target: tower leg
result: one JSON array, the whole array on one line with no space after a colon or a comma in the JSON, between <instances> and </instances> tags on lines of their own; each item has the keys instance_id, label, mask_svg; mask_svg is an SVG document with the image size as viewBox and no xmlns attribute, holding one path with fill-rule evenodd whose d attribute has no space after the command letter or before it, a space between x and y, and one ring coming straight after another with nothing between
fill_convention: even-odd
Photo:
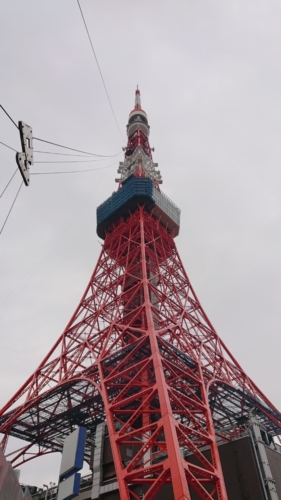
<instances>
[{"instance_id":1,"label":"tower leg","mask_svg":"<svg viewBox=\"0 0 281 500\"><path fill-rule=\"evenodd\" d=\"M140 246L140 254L138 258L128 257L126 271L129 277L125 281L125 287L129 297L124 308L124 325L119 340L124 345L115 354L104 357L100 365L100 374L105 410L113 456L122 500L140 498L136 490L141 486L146 500L154 498L160 491L164 483L172 485L174 500L191 500L191 488L202 499L228 500L221 471L214 430L202 373L195 362L190 368L181 360L179 352L166 342L167 332L157 330L154 323L155 313L152 308L152 297L151 282L155 286L155 275L150 268L154 265L147 255L147 246L155 244L145 230L143 209L139 210L139 231L126 235ZM208 460L199 449L206 447L211 448L211 460ZM132 459L125 458L124 452L128 446L134 447ZM124 331L135 335L136 342L126 342L129 334L124 335ZM134 295L134 318L129 322L133 297ZM189 461L189 457L193 457L197 460L195 464Z\"/></svg>"}]
</instances>

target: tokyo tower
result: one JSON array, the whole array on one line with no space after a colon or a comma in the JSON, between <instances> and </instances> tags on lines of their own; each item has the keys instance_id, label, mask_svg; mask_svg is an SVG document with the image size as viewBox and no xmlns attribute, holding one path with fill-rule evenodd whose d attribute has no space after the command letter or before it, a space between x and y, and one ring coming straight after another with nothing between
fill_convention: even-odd
<instances>
[{"instance_id":1,"label":"tokyo tower","mask_svg":"<svg viewBox=\"0 0 281 500\"><path fill-rule=\"evenodd\" d=\"M269 500L278 500L275 482L263 458L263 445L278 450L277 438L281 433L281 415L243 370L216 333L194 292L175 245L180 226L180 210L160 189L162 178L153 159L149 139L150 129L146 112L141 108L140 91L136 89L134 110L130 113L127 128L128 142L118 169L118 190L97 209L97 233L104 243L95 268L81 301L61 336L34 372L0 412L0 429L3 451L10 435L22 439L25 445L9 457L14 467L44 454L61 451L63 439L80 424L88 429L86 460L90 461L91 443L96 440L100 426L106 424L114 465L118 498L125 500L167 498L177 500L206 499L227 500L229 496L219 444L232 442L244 433L247 427L256 428L254 447L260 464L262 487ZM91 498L99 498L101 479L97 476ZM124 457L128 448L132 451Z\"/></svg>"}]
</instances>

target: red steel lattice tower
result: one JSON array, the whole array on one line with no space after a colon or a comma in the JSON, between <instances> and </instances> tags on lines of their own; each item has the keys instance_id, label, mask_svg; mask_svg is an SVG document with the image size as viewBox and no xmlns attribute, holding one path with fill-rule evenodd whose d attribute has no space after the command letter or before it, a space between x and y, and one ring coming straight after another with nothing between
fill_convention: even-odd
<instances>
[{"instance_id":1,"label":"red steel lattice tower","mask_svg":"<svg viewBox=\"0 0 281 500\"><path fill-rule=\"evenodd\" d=\"M127 128L128 140L123 162L119 166L118 190L97 209L97 234L105 240L101 253L84 295L64 332L36 370L0 412L0 431L3 435L2 445L4 450L9 436L16 436L28 443L10 457L14 467L40 455L61 450L61 439L79 425L86 425L90 436L94 436L97 424L106 421L108 429L121 500L152 499L159 495L163 486L171 484L174 500L190 500L193 491L200 499L228 500L216 441L231 439L233 432L239 433L238 420L248 415L252 409L271 437L281 433L281 415L244 372L217 334L205 313L191 285L173 241L179 230L180 211L158 188L162 181L149 144L149 127L146 113L141 109L140 94L137 88L135 106L129 117ZM132 445L135 451L125 464L122 458L122 449ZM204 452L207 448L210 452L207 457Z\"/></svg>"}]
</instances>

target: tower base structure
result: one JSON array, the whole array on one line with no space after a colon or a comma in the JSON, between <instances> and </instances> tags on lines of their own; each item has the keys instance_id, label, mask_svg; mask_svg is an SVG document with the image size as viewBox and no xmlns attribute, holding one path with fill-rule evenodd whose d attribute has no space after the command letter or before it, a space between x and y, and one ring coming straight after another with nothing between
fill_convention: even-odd
<instances>
[{"instance_id":1,"label":"tower base structure","mask_svg":"<svg viewBox=\"0 0 281 500\"><path fill-rule=\"evenodd\" d=\"M218 440L218 448L227 492L228 500L267 500L275 495L280 499L281 495L281 446L268 441L266 435L258 442L252 426L248 420L246 424L233 430L233 436L231 441L226 442L222 440ZM95 437L96 439L91 459L92 474L86 476L82 479L80 493L76 500L121 500L107 426L105 422L98 425ZM271 489L270 493L265 487L264 480L265 469L258 452L258 446L263 446L267 465L271 472ZM172 485L167 483L155 497L155 500L174 500ZM125 464L135 454L134 445L123 451L122 458ZM140 498L144 498L147 488L143 485L134 485L133 490ZM33 500L45 500L45 491L39 490L31 496ZM187 454L182 450L183 457L189 462L198 463L193 454ZM49 490L49 500L55 500L58 488L54 487ZM210 460L210 451L207 447L202 453ZM191 492L191 500L199 500L198 494Z\"/></svg>"},{"instance_id":2,"label":"tower base structure","mask_svg":"<svg viewBox=\"0 0 281 500\"><path fill-rule=\"evenodd\" d=\"M141 498L134 490L139 485L145 493L144 499L152 499L161 494L165 485L172 485L175 500L190 499L196 494L198 498L227 499L217 440L231 441L233 432L243 417L248 418L253 408L257 419L271 442L281 427L281 415L245 374L217 335L198 301L183 267L172 237L158 219L141 207L126 219L119 220L107 234L99 260L85 293L73 317L60 339L33 375L1 412L0 431L39 445L39 453L58 451L61 445L59 439L68 434L78 425L87 426L89 438L87 458L90 462L90 442L94 439L99 425L106 420L121 500ZM13 456L11 461L17 466L25 461L31 445ZM131 447L136 451L124 462L122 453ZM8 410L21 397L25 397L24 402L14 409ZM195 456L195 462L185 460L189 456Z\"/></svg>"},{"instance_id":3,"label":"tower base structure","mask_svg":"<svg viewBox=\"0 0 281 500\"><path fill-rule=\"evenodd\" d=\"M227 494L229 500L267 500L273 498L281 499L281 446L271 441L269 437L259 424L257 419L252 416L241 424L241 421L233 431L233 436L229 442L218 438L218 448ZM119 491L106 423L100 423L97 429L98 440L93 450L92 470L93 470L92 488L88 487L88 499L99 500L120 500ZM155 500L174 500L172 485L168 484L155 496ZM186 449L181 449L182 455L187 462L200 465L194 454L190 453ZM136 453L133 445L124 450L122 458L125 464ZM140 497L146 493L146 486L137 486L133 489ZM206 447L202 452L210 461L210 448ZM191 500L198 500L201 498L195 492L191 492Z\"/></svg>"}]
</instances>

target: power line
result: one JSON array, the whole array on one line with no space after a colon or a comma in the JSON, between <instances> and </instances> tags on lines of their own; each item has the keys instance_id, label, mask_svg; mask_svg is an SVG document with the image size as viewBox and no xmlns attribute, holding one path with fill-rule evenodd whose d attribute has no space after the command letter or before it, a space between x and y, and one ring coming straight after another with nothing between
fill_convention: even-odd
<instances>
[{"instance_id":1,"label":"power line","mask_svg":"<svg viewBox=\"0 0 281 500\"><path fill-rule=\"evenodd\" d=\"M1 141L0 140L0 144L1 144L10 149L16 152L18 151L13 148L9 146Z\"/></svg>"},{"instance_id":2,"label":"power line","mask_svg":"<svg viewBox=\"0 0 281 500\"><path fill-rule=\"evenodd\" d=\"M92 153L65 146L45 140L35 137L32 138L35 140L36 140L50 144L58 147L70 150L77 152L86 154L92 156L102 157L106 157L109 158L118 156L120 153L113 155L102 155L94 153Z\"/></svg>"},{"instance_id":3,"label":"power line","mask_svg":"<svg viewBox=\"0 0 281 500\"><path fill-rule=\"evenodd\" d=\"M16 169L14 173L8 182L6 186L2 192L0 196L0 199L8 187L15 175L17 173L18 169Z\"/></svg>"},{"instance_id":4,"label":"power line","mask_svg":"<svg viewBox=\"0 0 281 500\"><path fill-rule=\"evenodd\" d=\"M15 197L10 209L4 222L0 231L0 233L1 235L4 228L9 217L15 203L20 191L23 184L23 181L22 181L20 186Z\"/></svg>"},{"instance_id":5,"label":"power line","mask_svg":"<svg viewBox=\"0 0 281 500\"><path fill-rule=\"evenodd\" d=\"M56 160L50 161L35 161L34 164L39 164L37 163L44 164L50 164L62 163L66 164L71 163L75 163L92 162L96 162L105 161L109 159L107 158L100 158L102 159L88 160L75 160L57 161Z\"/></svg>"},{"instance_id":6,"label":"power line","mask_svg":"<svg viewBox=\"0 0 281 500\"><path fill-rule=\"evenodd\" d=\"M32 139L37 140L43 142L62 148L70 150L92 156L102 157L106 157L108 158L118 156L120 153L113 155L104 155L93 153L87 152L73 148L72 148L55 143L35 137ZM8 113L0 103L0 107L16 127L18 130L18 126ZM17 152L17 151L6 144L0 141L1 144L14 151ZM59 153L45 152L41 151L37 151L37 152L51 154L61 154Z\"/></svg>"},{"instance_id":7,"label":"power line","mask_svg":"<svg viewBox=\"0 0 281 500\"><path fill-rule=\"evenodd\" d=\"M18 130L18 125L16 123L11 117L1 104L0 105L0 106L4 112L16 127Z\"/></svg>"},{"instance_id":8,"label":"power line","mask_svg":"<svg viewBox=\"0 0 281 500\"><path fill-rule=\"evenodd\" d=\"M90 43L95 59L102 81L111 109L113 116L123 142L123 140L124 140L118 123L116 117L111 101L109 95L101 70L95 51L87 26L82 10L79 0L77 0L77 1L80 11L84 24Z\"/></svg>"},{"instance_id":9,"label":"power line","mask_svg":"<svg viewBox=\"0 0 281 500\"><path fill-rule=\"evenodd\" d=\"M94 171L101 170L109 168L115 164L112 164L105 167L103 167L92 169L77 170L71 171L64 171L46 172L33 172L29 174L31 175L44 175L61 174L80 173Z\"/></svg>"},{"instance_id":10,"label":"power line","mask_svg":"<svg viewBox=\"0 0 281 500\"><path fill-rule=\"evenodd\" d=\"M55 155L65 156L82 157L87 157L90 155L88 154L81 155L79 154L73 154L63 153L53 152L37 150L34 150L35 153L41 153Z\"/></svg>"},{"instance_id":11,"label":"power line","mask_svg":"<svg viewBox=\"0 0 281 500\"><path fill-rule=\"evenodd\" d=\"M103 155L92 153L82 151L81 152L86 154L79 155L63 153L44 151L34 150L35 153L41 153L55 155L71 156L80 157L84 157L93 156L103 158L110 158L118 156L123 152L120 152L114 155ZM80 150L75 149L64 146L37 138L33 137L33 139L48 143L59 147L75 151L80 152ZM0 144L14 151L15 152L17 152L17 150L13 148L1 141L0 140ZM100 160L95 160L98 161Z\"/></svg>"}]
</instances>

